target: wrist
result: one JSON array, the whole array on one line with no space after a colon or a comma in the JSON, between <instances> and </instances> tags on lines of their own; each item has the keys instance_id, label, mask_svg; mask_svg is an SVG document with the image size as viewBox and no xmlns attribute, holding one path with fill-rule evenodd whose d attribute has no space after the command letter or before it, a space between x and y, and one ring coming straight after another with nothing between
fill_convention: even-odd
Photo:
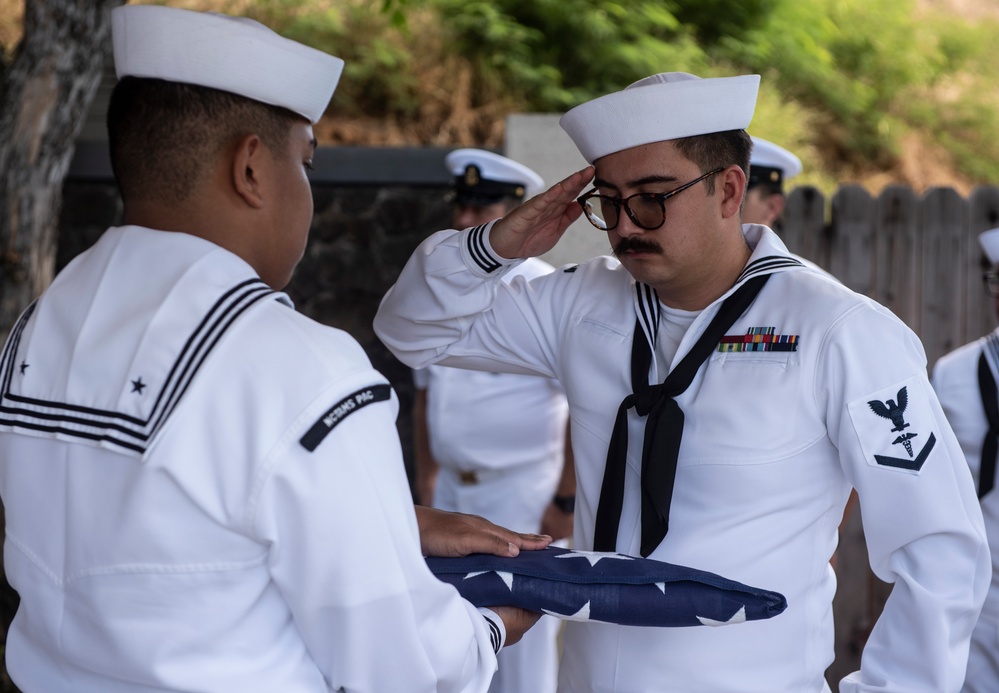
<instances>
[{"instance_id":1,"label":"wrist","mask_svg":"<svg viewBox=\"0 0 999 693\"><path fill-rule=\"evenodd\" d=\"M573 514L574 512L576 496L574 495L555 495L553 498L552 503L561 511L566 514Z\"/></svg>"}]
</instances>

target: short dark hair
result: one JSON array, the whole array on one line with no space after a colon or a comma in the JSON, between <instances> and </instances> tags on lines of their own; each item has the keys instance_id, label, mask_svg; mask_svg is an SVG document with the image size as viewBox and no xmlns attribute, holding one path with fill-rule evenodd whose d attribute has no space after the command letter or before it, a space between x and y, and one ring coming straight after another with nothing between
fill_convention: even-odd
<instances>
[{"instance_id":1,"label":"short dark hair","mask_svg":"<svg viewBox=\"0 0 999 693\"><path fill-rule=\"evenodd\" d=\"M745 130L732 130L682 138L674 140L675 145L682 154L699 166L703 174L713 169L737 165L742 168L748 179L752 144L752 139ZM705 181L708 194L714 194L714 176Z\"/></svg>"},{"instance_id":2,"label":"short dark hair","mask_svg":"<svg viewBox=\"0 0 999 693\"><path fill-rule=\"evenodd\" d=\"M292 124L301 117L286 109L268 105L217 89L156 79L126 76L117 83L110 98L107 120L112 168L124 200L151 199L166 203L184 202L200 182L206 165L228 145L247 134L256 133L270 150L277 151L287 146Z\"/></svg>"}]
</instances>

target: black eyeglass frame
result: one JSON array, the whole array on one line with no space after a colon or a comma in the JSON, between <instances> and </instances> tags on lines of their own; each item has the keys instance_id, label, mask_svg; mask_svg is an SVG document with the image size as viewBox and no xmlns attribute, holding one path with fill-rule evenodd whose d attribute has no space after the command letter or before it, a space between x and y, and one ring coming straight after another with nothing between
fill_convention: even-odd
<instances>
[{"instance_id":1,"label":"black eyeglass frame","mask_svg":"<svg viewBox=\"0 0 999 693\"><path fill-rule=\"evenodd\" d=\"M693 180L665 193L657 193L639 192L625 198L613 197L600 194L595 188L577 198L577 202L581 207L585 218L597 229L603 231L613 230L620 223L622 206L630 220L638 227L647 230L655 230L663 226L666 220L665 207L665 202L672 197L688 189L712 176L724 171L726 167L719 167ZM661 211L661 219L658 224L651 227L640 222L630 206L629 201L637 197L657 200ZM604 200L614 205L617 219L613 225L608 226L605 220L592 217L589 211L588 202L592 199Z\"/></svg>"},{"instance_id":2,"label":"black eyeglass frame","mask_svg":"<svg viewBox=\"0 0 999 693\"><path fill-rule=\"evenodd\" d=\"M994 269L990 269L983 272L982 277L986 292L991 298L999 298L999 272Z\"/></svg>"}]
</instances>

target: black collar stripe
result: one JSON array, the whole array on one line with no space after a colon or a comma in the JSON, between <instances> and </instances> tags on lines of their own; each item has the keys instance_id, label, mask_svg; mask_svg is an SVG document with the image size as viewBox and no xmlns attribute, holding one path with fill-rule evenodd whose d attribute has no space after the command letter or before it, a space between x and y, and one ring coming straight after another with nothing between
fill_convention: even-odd
<instances>
[{"instance_id":1,"label":"black collar stripe","mask_svg":"<svg viewBox=\"0 0 999 693\"><path fill-rule=\"evenodd\" d=\"M738 283L753 276L763 273L768 273L778 269L793 267L803 267L804 265L797 259L785 256L768 256L759 259L747 265L736 281Z\"/></svg>"},{"instance_id":2,"label":"black collar stripe","mask_svg":"<svg viewBox=\"0 0 999 693\"><path fill-rule=\"evenodd\" d=\"M636 283L639 320L648 342L654 349L658 330L659 319L661 310L657 292L651 287L642 283Z\"/></svg>"},{"instance_id":3,"label":"black collar stripe","mask_svg":"<svg viewBox=\"0 0 999 693\"><path fill-rule=\"evenodd\" d=\"M217 312L227 312L226 308L234 292L247 287L244 292L236 296L234 300L238 302L250 296L254 301L273 293L260 279L249 280L226 292L209 311L189 338L170 371L153 407L150 417L144 420L116 412L45 400L24 397L10 393L10 378L5 378L0 403L4 399L36 407L48 407L59 410L69 411L98 418L108 418L130 422L142 427L147 426L154 418L166 391L176 387L173 383L175 379L179 364L187 358L187 354L200 332L217 329L218 323ZM12 354L16 354L18 344L14 342ZM21 336L20 329L15 338L19 342ZM10 368L4 370L12 374L13 361ZM30 415L34 410L20 410ZM12 335L11 343L16 340Z\"/></svg>"},{"instance_id":4,"label":"black collar stripe","mask_svg":"<svg viewBox=\"0 0 999 693\"><path fill-rule=\"evenodd\" d=\"M174 363L147 419L141 419L117 412L91 408L60 402L22 397L10 392L11 382L23 330L31 311L27 311L13 331L4 352L0 371L3 375L0 412L10 415L0 418L0 424L112 443L127 449L142 453L152 437L165 423L209 354L234 321L251 306L275 293L260 280L255 278L235 286L220 297L188 338ZM118 432L139 442L128 442L109 432ZM64 423L66 427L53 424Z\"/></svg>"},{"instance_id":5,"label":"black collar stripe","mask_svg":"<svg viewBox=\"0 0 999 693\"><path fill-rule=\"evenodd\" d=\"M185 367L185 377L178 382L158 420L154 423L150 436L154 435L163 425L189 387L194 377L204 363L208 356L235 321L249 308L267 295L274 293L268 287L265 292L254 295L246 295L240 305L232 304L227 308L217 329L213 329L205 338L196 353L197 362L189 362Z\"/></svg>"},{"instance_id":6,"label":"black collar stripe","mask_svg":"<svg viewBox=\"0 0 999 693\"><path fill-rule=\"evenodd\" d=\"M491 273L500 268L501 264L493 258L488 249L484 239L485 225L481 225L472 229L468 236L468 250L470 255L477 265L485 272Z\"/></svg>"},{"instance_id":7,"label":"black collar stripe","mask_svg":"<svg viewBox=\"0 0 999 693\"><path fill-rule=\"evenodd\" d=\"M54 433L101 442L107 441L120 447L140 453L144 453L146 446L119 439L109 434L92 433L75 429L71 429L55 426L46 426L18 419L12 419L0 418L0 426L7 426L50 433Z\"/></svg>"},{"instance_id":8,"label":"black collar stripe","mask_svg":"<svg viewBox=\"0 0 999 693\"><path fill-rule=\"evenodd\" d=\"M658 324L661 312L660 304L657 292L651 287L639 282L636 284L637 300L637 311L639 320L648 342L654 351L657 339L658 329ZM787 256L773 255L757 259L746 266L736 281L736 285L754 276L769 273L779 269L805 266L799 260Z\"/></svg>"},{"instance_id":9,"label":"black collar stripe","mask_svg":"<svg viewBox=\"0 0 999 693\"><path fill-rule=\"evenodd\" d=\"M251 279L237 285L223 294L216 302L189 337L169 372L164 386L158 394L149 418L144 424L156 418L158 412L166 408L166 400L181 387L180 381L188 371L191 365L205 349L211 335L225 331L229 325L224 322L227 316L240 305L251 304L273 293L268 286L258 279ZM214 346L214 341L207 348Z\"/></svg>"}]
</instances>

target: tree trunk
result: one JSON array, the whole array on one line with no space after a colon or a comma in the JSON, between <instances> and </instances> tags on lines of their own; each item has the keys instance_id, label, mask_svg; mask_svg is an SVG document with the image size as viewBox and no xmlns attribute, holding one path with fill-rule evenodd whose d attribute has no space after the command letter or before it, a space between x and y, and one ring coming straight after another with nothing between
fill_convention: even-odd
<instances>
[{"instance_id":1,"label":"tree trunk","mask_svg":"<svg viewBox=\"0 0 999 693\"><path fill-rule=\"evenodd\" d=\"M0 50L0 343L21 311L47 287L53 276L63 180L73 155L77 138L111 50L110 8L124 4L124 0L26 0L23 36L12 61L5 65ZM17 597L0 570L0 643L5 644L7 631L17 605ZM0 664L0 691L16 691ZM0 537L3 529L2 511L0 507Z\"/></svg>"},{"instance_id":2,"label":"tree trunk","mask_svg":"<svg viewBox=\"0 0 999 693\"><path fill-rule=\"evenodd\" d=\"M0 259L0 338L4 338L21 311L45 289L53 277L62 183L74 153L74 146L111 49L110 8L124 4L124 0L26 0L23 38L10 64L0 66Z\"/></svg>"}]
</instances>

